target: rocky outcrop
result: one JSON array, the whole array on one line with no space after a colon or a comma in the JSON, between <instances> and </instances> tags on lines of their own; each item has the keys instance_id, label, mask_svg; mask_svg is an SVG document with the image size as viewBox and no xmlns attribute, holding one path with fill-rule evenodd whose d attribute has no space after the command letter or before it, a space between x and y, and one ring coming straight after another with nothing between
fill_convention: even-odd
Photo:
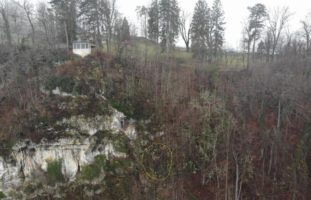
<instances>
[{"instance_id":1,"label":"rocky outcrop","mask_svg":"<svg viewBox=\"0 0 311 200\"><path fill-rule=\"evenodd\" d=\"M44 138L38 145L29 140L21 141L14 146L9 157L5 158L0 157L0 190L9 197L10 191L15 190L24 184L32 180L37 179L47 173L48 166L50 162L57 161L61 161L61 172L67 181L74 181L81 168L94 162L95 157L99 155L104 155L108 158L115 157L126 157L127 155L123 152L117 151L115 145L116 141L113 140L111 136L105 138L105 135L114 135L116 140L125 136L130 140L136 139L135 121L126 119L124 115L111 107L111 115L107 116L103 115L97 115L94 117L86 117L83 115L73 116L59 120L56 124L66 127L65 133L66 137L61 138L54 141L48 141Z\"/></svg>"}]
</instances>

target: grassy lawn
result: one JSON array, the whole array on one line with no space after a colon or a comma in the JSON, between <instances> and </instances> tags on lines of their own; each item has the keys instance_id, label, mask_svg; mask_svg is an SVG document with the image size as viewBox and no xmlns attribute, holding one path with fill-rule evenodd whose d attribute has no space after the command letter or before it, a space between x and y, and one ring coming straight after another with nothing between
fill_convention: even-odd
<instances>
[{"instance_id":1,"label":"grassy lawn","mask_svg":"<svg viewBox=\"0 0 311 200\"><path fill-rule=\"evenodd\" d=\"M134 38L123 52L123 56L129 57L133 57L137 58L142 61L149 60L160 59L169 57L174 59L180 66L187 67L194 67L197 65L197 61L193 58L193 54L191 52L187 52L185 48L177 47L170 52L169 55L161 52L161 47L154 42L143 38ZM203 65L206 65L207 68L219 68L220 71L242 70L246 68L246 58L243 59L243 55L238 53L228 53L224 55L219 59L211 64L204 63ZM111 53L115 55L117 54L117 44L112 42L111 49ZM105 42L103 45L103 52L107 52L107 48Z\"/></svg>"}]
</instances>

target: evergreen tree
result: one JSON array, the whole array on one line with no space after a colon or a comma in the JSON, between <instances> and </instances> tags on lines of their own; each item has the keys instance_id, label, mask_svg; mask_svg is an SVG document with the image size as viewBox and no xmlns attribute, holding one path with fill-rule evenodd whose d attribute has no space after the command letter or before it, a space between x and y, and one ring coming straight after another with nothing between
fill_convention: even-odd
<instances>
[{"instance_id":1,"label":"evergreen tree","mask_svg":"<svg viewBox=\"0 0 311 200\"><path fill-rule=\"evenodd\" d=\"M149 8L148 8L144 6L138 6L136 9L136 11L138 15L141 19L142 21L141 26L142 24L142 32L145 38L149 37L148 36L148 20L147 20L148 18Z\"/></svg>"},{"instance_id":2,"label":"evergreen tree","mask_svg":"<svg viewBox=\"0 0 311 200\"><path fill-rule=\"evenodd\" d=\"M262 61L263 58L265 54L265 48L266 50L265 42L264 41L260 41L257 48L257 52L259 56L261 61Z\"/></svg>"},{"instance_id":3,"label":"evergreen tree","mask_svg":"<svg viewBox=\"0 0 311 200\"><path fill-rule=\"evenodd\" d=\"M150 8L148 14L149 19L148 22L148 34L150 39L156 41L158 44L159 36L159 7L158 0L153 0Z\"/></svg>"},{"instance_id":4,"label":"evergreen tree","mask_svg":"<svg viewBox=\"0 0 311 200\"><path fill-rule=\"evenodd\" d=\"M172 47L174 47L175 41L178 36L179 30L179 14L180 10L178 6L178 4L176 0L161 0L159 5L160 9L160 25L161 43L162 51L165 52L163 51L169 52Z\"/></svg>"},{"instance_id":5,"label":"evergreen tree","mask_svg":"<svg viewBox=\"0 0 311 200\"><path fill-rule=\"evenodd\" d=\"M101 31L103 11L102 5L100 0L82 0L80 6L80 11L79 15L86 28L89 33L90 31L93 36L96 43L97 48L98 47L102 46L102 35Z\"/></svg>"},{"instance_id":6,"label":"evergreen tree","mask_svg":"<svg viewBox=\"0 0 311 200\"><path fill-rule=\"evenodd\" d=\"M217 57L221 51L223 46L224 40L224 31L225 31L224 27L225 23L224 18L224 12L222 8L222 5L220 0L215 0L213 4L212 13L212 31L213 49L213 53L214 57Z\"/></svg>"},{"instance_id":7,"label":"evergreen tree","mask_svg":"<svg viewBox=\"0 0 311 200\"><path fill-rule=\"evenodd\" d=\"M130 39L130 29L128 21L126 18L124 18L122 23L121 32L121 41L124 42L128 42Z\"/></svg>"},{"instance_id":8,"label":"evergreen tree","mask_svg":"<svg viewBox=\"0 0 311 200\"><path fill-rule=\"evenodd\" d=\"M210 11L207 4L205 0L199 0L196 4L192 21L192 27L191 31L192 39L192 43L191 47L193 52L194 57L203 60L206 58L210 41Z\"/></svg>"},{"instance_id":9,"label":"evergreen tree","mask_svg":"<svg viewBox=\"0 0 311 200\"><path fill-rule=\"evenodd\" d=\"M68 48L76 38L76 34L77 26L76 22L77 16L77 7L76 0L53 0L50 2L55 12L58 29L59 30L58 35L62 42L66 42Z\"/></svg>"},{"instance_id":10,"label":"evergreen tree","mask_svg":"<svg viewBox=\"0 0 311 200\"><path fill-rule=\"evenodd\" d=\"M124 50L127 46L129 42L130 38L130 27L127 19L125 18L118 21L120 22L116 24L117 42L117 47L118 57L121 57Z\"/></svg>"},{"instance_id":11,"label":"evergreen tree","mask_svg":"<svg viewBox=\"0 0 311 200\"><path fill-rule=\"evenodd\" d=\"M264 23L267 18L268 15L267 12L265 5L261 4L257 4L252 7L248 7L249 12L250 10L249 21L249 30L250 30L253 42L253 47L252 51L253 57L253 62L254 60L256 44L257 40L260 39L261 33L263 28L265 24Z\"/></svg>"}]
</instances>

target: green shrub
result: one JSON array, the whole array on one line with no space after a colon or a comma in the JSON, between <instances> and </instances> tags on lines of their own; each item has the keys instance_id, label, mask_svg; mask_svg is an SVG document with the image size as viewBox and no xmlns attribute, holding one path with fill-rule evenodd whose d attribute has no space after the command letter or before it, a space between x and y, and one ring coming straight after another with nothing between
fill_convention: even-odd
<instances>
[{"instance_id":1,"label":"green shrub","mask_svg":"<svg viewBox=\"0 0 311 200\"><path fill-rule=\"evenodd\" d=\"M88 181L95 179L97 176L98 178L101 172L101 168L97 165L95 164L91 164L89 165L88 165L82 168L81 175L82 179L86 180L90 180Z\"/></svg>"},{"instance_id":2,"label":"green shrub","mask_svg":"<svg viewBox=\"0 0 311 200\"><path fill-rule=\"evenodd\" d=\"M54 76L50 76L50 78L49 76L45 84L45 89L49 90L50 91L54 90L58 85L58 77Z\"/></svg>"},{"instance_id":3,"label":"green shrub","mask_svg":"<svg viewBox=\"0 0 311 200\"><path fill-rule=\"evenodd\" d=\"M75 86L75 80L71 77L61 77L53 75L49 77L45 85L45 88L50 91L56 89L58 87L59 87L61 91L65 92L70 93L72 92Z\"/></svg>"},{"instance_id":4,"label":"green shrub","mask_svg":"<svg viewBox=\"0 0 311 200\"><path fill-rule=\"evenodd\" d=\"M62 182L64 181L64 177L61 170L62 163L63 162L59 160L57 161L52 161L48 163L47 172L48 183L52 185L56 185L54 184L58 182Z\"/></svg>"},{"instance_id":5,"label":"green shrub","mask_svg":"<svg viewBox=\"0 0 311 200\"><path fill-rule=\"evenodd\" d=\"M89 181L99 177L102 171L102 170L108 175L115 175L118 169L122 169L126 171L128 167L132 166L131 165L128 161L124 160L107 160L105 156L104 155L100 155L95 157L95 161L92 164L82 167L81 174L81 178L85 180L89 180Z\"/></svg>"},{"instance_id":6,"label":"green shrub","mask_svg":"<svg viewBox=\"0 0 311 200\"><path fill-rule=\"evenodd\" d=\"M65 92L70 93L72 92L75 85L75 82L73 78L71 77L60 77L59 84L59 88L60 86L61 91Z\"/></svg>"},{"instance_id":7,"label":"green shrub","mask_svg":"<svg viewBox=\"0 0 311 200\"><path fill-rule=\"evenodd\" d=\"M15 144L15 142L13 141L5 141L7 142L2 142L4 143L0 144L0 149L3 149L0 152L0 156L7 157L9 157L11 155L12 149Z\"/></svg>"},{"instance_id":8,"label":"green shrub","mask_svg":"<svg viewBox=\"0 0 311 200\"><path fill-rule=\"evenodd\" d=\"M100 176L100 174L106 162L106 160L105 156L99 156L95 157L95 162L92 164L82 167L81 175L82 179L87 180L92 180Z\"/></svg>"},{"instance_id":9,"label":"green shrub","mask_svg":"<svg viewBox=\"0 0 311 200\"><path fill-rule=\"evenodd\" d=\"M6 198L6 195L2 192L0 190L0 199L2 199Z\"/></svg>"},{"instance_id":10,"label":"green shrub","mask_svg":"<svg viewBox=\"0 0 311 200\"><path fill-rule=\"evenodd\" d=\"M121 101L116 100L112 99L110 99L110 104L111 102L112 107L121 112L127 117L130 118L134 118L134 111L131 105L129 105Z\"/></svg>"}]
</instances>

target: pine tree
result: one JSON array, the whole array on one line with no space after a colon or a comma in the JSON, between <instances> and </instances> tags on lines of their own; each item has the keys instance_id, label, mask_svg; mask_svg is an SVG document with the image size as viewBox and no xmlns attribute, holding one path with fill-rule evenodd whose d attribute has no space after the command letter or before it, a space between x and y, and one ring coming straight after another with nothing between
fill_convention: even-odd
<instances>
[{"instance_id":1,"label":"pine tree","mask_svg":"<svg viewBox=\"0 0 311 200\"><path fill-rule=\"evenodd\" d=\"M224 12L222 8L222 5L220 0L215 0L213 4L212 13L212 31L213 49L213 53L214 57L217 57L221 51L224 43L224 31L225 31L224 27L225 23L224 18Z\"/></svg>"},{"instance_id":2,"label":"pine tree","mask_svg":"<svg viewBox=\"0 0 311 200\"><path fill-rule=\"evenodd\" d=\"M153 40L158 43L159 37L159 7L158 0L153 0L150 8L148 14L149 19L148 22L148 34L150 39Z\"/></svg>"},{"instance_id":3,"label":"pine tree","mask_svg":"<svg viewBox=\"0 0 311 200\"><path fill-rule=\"evenodd\" d=\"M163 51L169 52L172 47L174 47L175 42L179 32L179 16L180 8L179 10L178 4L176 0L161 0L159 5L160 9L160 25L161 43L162 51L165 52Z\"/></svg>"},{"instance_id":4,"label":"pine tree","mask_svg":"<svg viewBox=\"0 0 311 200\"><path fill-rule=\"evenodd\" d=\"M116 24L117 41L117 47L118 57L121 57L124 50L127 46L130 39L130 29L128 21L125 17L122 21L121 19L120 22Z\"/></svg>"},{"instance_id":5,"label":"pine tree","mask_svg":"<svg viewBox=\"0 0 311 200\"><path fill-rule=\"evenodd\" d=\"M70 48L69 47L76 38L77 22L76 24L77 14L77 4L76 0L53 0L50 2L54 10L55 10L58 28L59 31L58 36L61 40L62 42L66 42L67 44L67 48Z\"/></svg>"},{"instance_id":6,"label":"pine tree","mask_svg":"<svg viewBox=\"0 0 311 200\"><path fill-rule=\"evenodd\" d=\"M249 21L249 30L250 30L253 42L252 56L253 62L254 60L256 44L257 40L260 39L261 33L264 26L264 23L267 18L268 15L267 12L265 5L261 4L257 4L252 7L248 7L249 12L250 10Z\"/></svg>"},{"instance_id":7,"label":"pine tree","mask_svg":"<svg viewBox=\"0 0 311 200\"><path fill-rule=\"evenodd\" d=\"M87 31L91 32L91 33L94 37L95 43L96 41L96 46L98 47L102 46L102 32L101 34L102 18L103 14L102 10L103 10L100 0L82 0L80 4L80 11L79 15L82 21L86 27Z\"/></svg>"},{"instance_id":8,"label":"pine tree","mask_svg":"<svg viewBox=\"0 0 311 200\"><path fill-rule=\"evenodd\" d=\"M121 40L122 42L126 42L127 43L130 39L130 29L128 21L126 18L124 18L122 23L121 32Z\"/></svg>"},{"instance_id":9,"label":"pine tree","mask_svg":"<svg viewBox=\"0 0 311 200\"><path fill-rule=\"evenodd\" d=\"M207 54L210 41L210 11L207 4L205 0L198 0L195 7L194 14L192 20L192 27L191 31L192 39L192 44L191 46L194 57L199 59L202 60L206 59Z\"/></svg>"}]
</instances>

